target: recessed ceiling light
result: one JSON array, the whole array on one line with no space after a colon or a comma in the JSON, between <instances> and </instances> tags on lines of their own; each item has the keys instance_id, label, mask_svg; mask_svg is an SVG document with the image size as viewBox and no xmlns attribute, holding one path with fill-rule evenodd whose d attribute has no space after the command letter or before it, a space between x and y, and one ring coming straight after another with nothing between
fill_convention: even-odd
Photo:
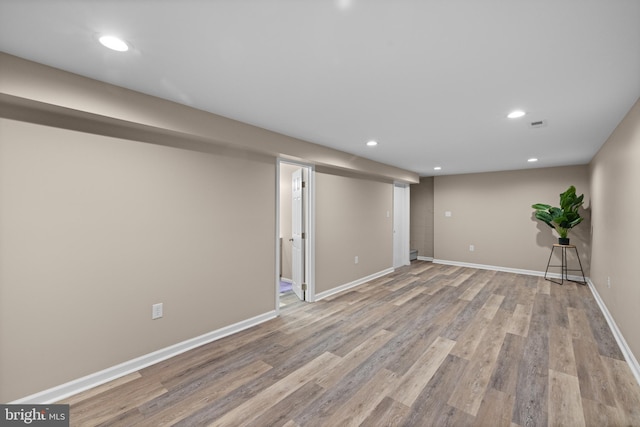
<instances>
[{"instance_id":1,"label":"recessed ceiling light","mask_svg":"<svg viewBox=\"0 0 640 427\"><path fill-rule=\"evenodd\" d=\"M377 141L373 140L371 140L367 142L366 145L371 147L374 146L378 145Z\"/></svg>"},{"instance_id":2,"label":"recessed ceiling light","mask_svg":"<svg viewBox=\"0 0 640 427\"><path fill-rule=\"evenodd\" d=\"M438 171L442 169L442 167L438 166L437 166L433 168L435 171Z\"/></svg>"},{"instance_id":3,"label":"recessed ceiling light","mask_svg":"<svg viewBox=\"0 0 640 427\"><path fill-rule=\"evenodd\" d=\"M115 51L124 52L129 50L129 47L127 43L121 39L117 37L108 35L104 35L99 38L99 42L104 46Z\"/></svg>"},{"instance_id":4,"label":"recessed ceiling light","mask_svg":"<svg viewBox=\"0 0 640 427\"><path fill-rule=\"evenodd\" d=\"M527 161L531 163L537 162L539 160L536 158L529 158Z\"/></svg>"},{"instance_id":5,"label":"recessed ceiling light","mask_svg":"<svg viewBox=\"0 0 640 427\"><path fill-rule=\"evenodd\" d=\"M338 9L344 10L349 9L352 5L352 0L338 0L336 1Z\"/></svg>"},{"instance_id":6,"label":"recessed ceiling light","mask_svg":"<svg viewBox=\"0 0 640 427\"><path fill-rule=\"evenodd\" d=\"M526 113L524 111L520 110L515 110L508 114L507 117L512 119L515 118L523 117Z\"/></svg>"}]
</instances>

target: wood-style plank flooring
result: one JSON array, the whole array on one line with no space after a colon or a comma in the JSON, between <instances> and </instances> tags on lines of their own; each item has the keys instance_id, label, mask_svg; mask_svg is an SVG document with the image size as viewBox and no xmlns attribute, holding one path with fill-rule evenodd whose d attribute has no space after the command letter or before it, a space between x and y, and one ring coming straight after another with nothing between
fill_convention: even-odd
<instances>
[{"instance_id":1,"label":"wood-style plank flooring","mask_svg":"<svg viewBox=\"0 0 640 427\"><path fill-rule=\"evenodd\" d=\"M71 398L71 425L176 426L510 426L640 426L640 390L588 288L574 283L554 284L537 277L419 262L328 299L311 304L287 304L279 318L209 344Z\"/></svg>"}]
</instances>

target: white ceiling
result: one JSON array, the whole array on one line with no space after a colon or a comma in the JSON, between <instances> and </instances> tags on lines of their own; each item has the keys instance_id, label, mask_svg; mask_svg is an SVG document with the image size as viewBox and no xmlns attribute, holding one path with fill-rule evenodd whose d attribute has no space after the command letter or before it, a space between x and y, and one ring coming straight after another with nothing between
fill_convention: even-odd
<instances>
[{"instance_id":1,"label":"white ceiling","mask_svg":"<svg viewBox=\"0 0 640 427\"><path fill-rule=\"evenodd\" d=\"M446 1L424 0L180 0L0 0L0 50L11 54L211 112L419 173L424 176L581 164L588 163L640 95L640 0L565 1L557 0ZM102 33L120 35L134 47L127 53L110 52L96 42ZM507 119L506 114L517 107L529 113L521 119ZM546 127L530 129L529 122L545 119ZM364 146L370 138L380 142L374 149ZM539 157L539 163L527 164L528 157Z\"/></svg>"}]
</instances>

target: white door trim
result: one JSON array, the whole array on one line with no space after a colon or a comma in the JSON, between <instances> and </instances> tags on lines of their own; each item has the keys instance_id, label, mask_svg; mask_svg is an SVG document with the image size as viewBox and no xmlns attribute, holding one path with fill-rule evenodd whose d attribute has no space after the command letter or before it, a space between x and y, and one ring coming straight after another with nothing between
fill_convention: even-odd
<instances>
[{"instance_id":1,"label":"white door trim","mask_svg":"<svg viewBox=\"0 0 640 427\"><path fill-rule=\"evenodd\" d=\"M306 168L297 168L292 172L291 181L291 187L292 191L291 204L292 209L291 216L291 253L292 257L291 266L291 271L292 287L293 291L300 300L305 300L306 283L305 270L306 264L305 257L305 223L306 216L305 212L306 190L306 185L308 172ZM280 180L284 181L283 176Z\"/></svg>"}]
</instances>

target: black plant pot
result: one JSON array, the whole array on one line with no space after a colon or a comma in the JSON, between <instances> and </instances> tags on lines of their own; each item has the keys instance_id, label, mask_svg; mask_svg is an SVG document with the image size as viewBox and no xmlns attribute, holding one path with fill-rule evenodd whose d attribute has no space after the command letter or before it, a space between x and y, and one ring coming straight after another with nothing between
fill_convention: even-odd
<instances>
[{"instance_id":1,"label":"black plant pot","mask_svg":"<svg viewBox=\"0 0 640 427\"><path fill-rule=\"evenodd\" d=\"M559 239L558 237L558 243L561 245L569 245L570 239L568 238L564 238L560 237Z\"/></svg>"}]
</instances>

